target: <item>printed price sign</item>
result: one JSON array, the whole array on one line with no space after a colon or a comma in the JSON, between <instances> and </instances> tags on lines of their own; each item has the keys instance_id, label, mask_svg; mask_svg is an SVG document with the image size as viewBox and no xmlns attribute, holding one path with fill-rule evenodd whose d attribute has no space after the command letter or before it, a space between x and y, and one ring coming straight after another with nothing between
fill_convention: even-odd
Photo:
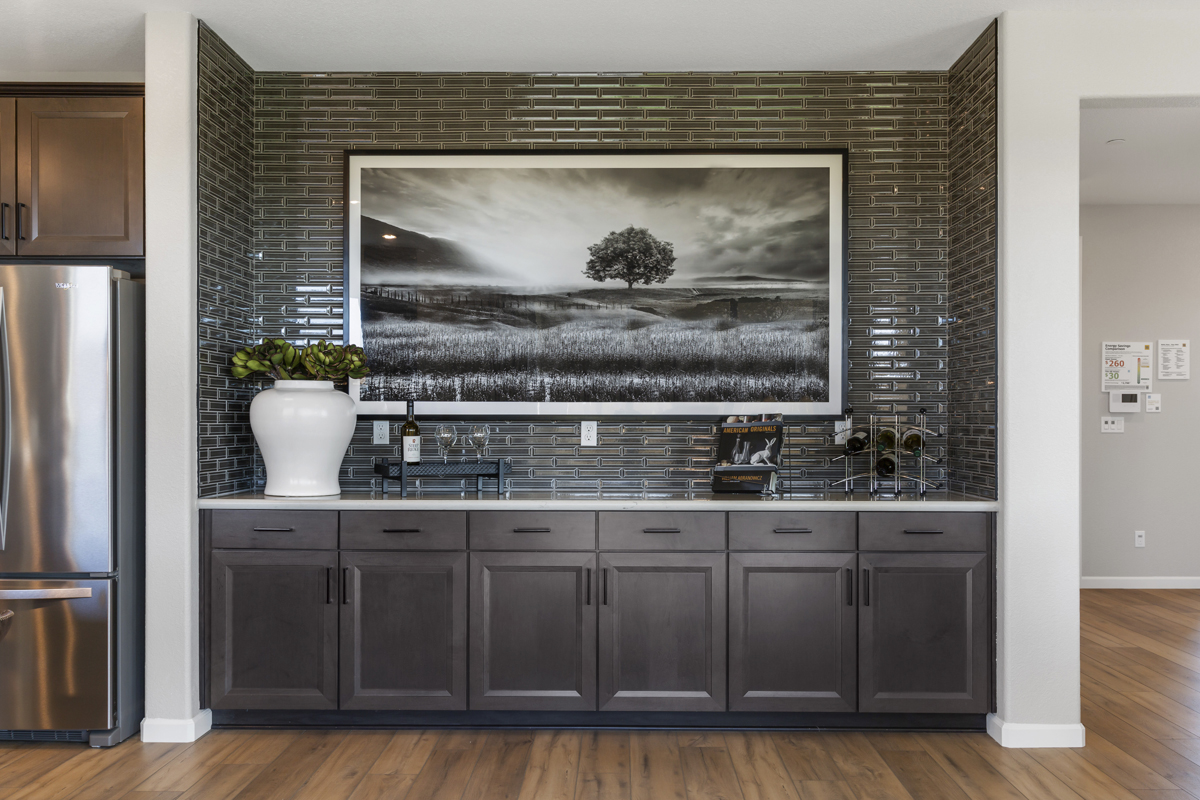
<instances>
[{"instance_id":1,"label":"printed price sign","mask_svg":"<svg viewBox=\"0 0 1200 800\"><path fill-rule=\"evenodd\" d=\"M1152 388L1153 354L1151 342L1103 342L1102 347L1102 390L1112 392L1149 392Z\"/></svg>"}]
</instances>

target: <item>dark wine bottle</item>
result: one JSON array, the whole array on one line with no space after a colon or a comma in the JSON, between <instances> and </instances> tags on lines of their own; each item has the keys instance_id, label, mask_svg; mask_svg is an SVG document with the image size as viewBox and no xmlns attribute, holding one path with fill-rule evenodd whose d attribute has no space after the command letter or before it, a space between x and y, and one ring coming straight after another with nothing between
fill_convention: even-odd
<instances>
[{"instance_id":1,"label":"dark wine bottle","mask_svg":"<svg viewBox=\"0 0 1200 800\"><path fill-rule=\"evenodd\" d=\"M402 444L402 452L404 460L409 466L419 465L421 449L420 436L420 429L414 417L414 400L409 400L407 404L407 419L401 428Z\"/></svg>"},{"instance_id":2,"label":"dark wine bottle","mask_svg":"<svg viewBox=\"0 0 1200 800\"><path fill-rule=\"evenodd\" d=\"M881 453L895 450L897 445L897 435L895 430L891 428L881 428L878 432L876 439L876 450Z\"/></svg>"},{"instance_id":3,"label":"dark wine bottle","mask_svg":"<svg viewBox=\"0 0 1200 800\"><path fill-rule=\"evenodd\" d=\"M924 439L922 432L916 429L910 429L903 434L901 441L904 450L918 457L922 454Z\"/></svg>"},{"instance_id":4,"label":"dark wine bottle","mask_svg":"<svg viewBox=\"0 0 1200 800\"><path fill-rule=\"evenodd\" d=\"M897 465L895 457L890 454L883 454L875 461L875 473L880 477L890 477L896 474L897 470Z\"/></svg>"},{"instance_id":5,"label":"dark wine bottle","mask_svg":"<svg viewBox=\"0 0 1200 800\"><path fill-rule=\"evenodd\" d=\"M845 446L845 452L848 454L860 452L864 450L869 446L870 440L870 432L868 428L859 427L853 430L846 439Z\"/></svg>"}]
</instances>

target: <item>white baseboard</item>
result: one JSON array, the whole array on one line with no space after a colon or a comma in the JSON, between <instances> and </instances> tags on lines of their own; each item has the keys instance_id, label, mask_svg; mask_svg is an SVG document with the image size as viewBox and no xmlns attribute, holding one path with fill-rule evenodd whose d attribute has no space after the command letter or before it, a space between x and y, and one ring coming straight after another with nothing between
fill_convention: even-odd
<instances>
[{"instance_id":1,"label":"white baseboard","mask_svg":"<svg viewBox=\"0 0 1200 800\"><path fill-rule=\"evenodd\" d=\"M195 717L188 719L154 718L144 718L141 724L141 741L146 742L175 743L195 742L212 728L212 711L204 708Z\"/></svg>"},{"instance_id":2,"label":"white baseboard","mask_svg":"<svg viewBox=\"0 0 1200 800\"><path fill-rule=\"evenodd\" d=\"M1007 723L994 714L987 714L987 733L1004 747L1015 748L1082 748L1085 743L1085 730L1082 724Z\"/></svg>"},{"instance_id":3,"label":"white baseboard","mask_svg":"<svg viewBox=\"0 0 1200 800\"><path fill-rule=\"evenodd\" d=\"M1107 577L1101 576L1081 577L1081 588L1086 589L1200 589L1200 576L1169 576L1165 577L1119 576Z\"/></svg>"}]
</instances>

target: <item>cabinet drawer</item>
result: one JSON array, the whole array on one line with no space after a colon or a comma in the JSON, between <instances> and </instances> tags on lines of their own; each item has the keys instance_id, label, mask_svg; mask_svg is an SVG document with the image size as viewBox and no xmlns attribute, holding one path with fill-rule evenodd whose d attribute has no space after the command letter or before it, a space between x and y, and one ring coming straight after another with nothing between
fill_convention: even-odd
<instances>
[{"instance_id":1,"label":"cabinet drawer","mask_svg":"<svg viewBox=\"0 0 1200 800\"><path fill-rule=\"evenodd\" d=\"M725 550L725 514L721 512L600 512L600 550L702 551L704 550Z\"/></svg>"},{"instance_id":2,"label":"cabinet drawer","mask_svg":"<svg viewBox=\"0 0 1200 800\"><path fill-rule=\"evenodd\" d=\"M987 551L989 522L987 513L938 512L863 512L859 514L859 550L867 551Z\"/></svg>"},{"instance_id":3,"label":"cabinet drawer","mask_svg":"<svg viewBox=\"0 0 1200 800\"><path fill-rule=\"evenodd\" d=\"M557 550L594 550L596 545L595 512L573 512L481 511L469 513L471 549L488 550L550 551Z\"/></svg>"},{"instance_id":4,"label":"cabinet drawer","mask_svg":"<svg viewBox=\"0 0 1200 800\"><path fill-rule=\"evenodd\" d=\"M730 512L729 517L729 550L804 551L847 551L856 549L856 514L852 512Z\"/></svg>"},{"instance_id":5,"label":"cabinet drawer","mask_svg":"<svg viewBox=\"0 0 1200 800\"><path fill-rule=\"evenodd\" d=\"M342 511L340 518L340 547L349 550L463 550L466 546L466 512L438 511Z\"/></svg>"},{"instance_id":6,"label":"cabinet drawer","mask_svg":"<svg viewBox=\"0 0 1200 800\"><path fill-rule=\"evenodd\" d=\"M211 516L212 547L220 549L261 549L332 550L338 547L338 511L300 511L212 510Z\"/></svg>"}]
</instances>

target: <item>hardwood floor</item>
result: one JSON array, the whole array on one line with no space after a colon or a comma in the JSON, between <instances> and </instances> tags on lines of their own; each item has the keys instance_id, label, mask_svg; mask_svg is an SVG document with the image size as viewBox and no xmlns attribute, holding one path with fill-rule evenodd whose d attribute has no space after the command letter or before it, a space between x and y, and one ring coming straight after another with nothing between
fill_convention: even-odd
<instances>
[{"instance_id":1,"label":"hardwood floor","mask_svg":"<svg viewBox=\"0 0 1200 800\"><path fill-rule=\"evenodd\" d=\"M1076 750L1005 750L984 734L542 731L406 731L402 732L214 731L192 745L142 744L135 739L105 751L60 744L0 744L0 800L116 800L185 800L235 797L239 800L619 800L944 800L1200 800L1200 591L1087 590L1082 593L1082 700L1088 747Z\"/></svg>"}]
</instances>

